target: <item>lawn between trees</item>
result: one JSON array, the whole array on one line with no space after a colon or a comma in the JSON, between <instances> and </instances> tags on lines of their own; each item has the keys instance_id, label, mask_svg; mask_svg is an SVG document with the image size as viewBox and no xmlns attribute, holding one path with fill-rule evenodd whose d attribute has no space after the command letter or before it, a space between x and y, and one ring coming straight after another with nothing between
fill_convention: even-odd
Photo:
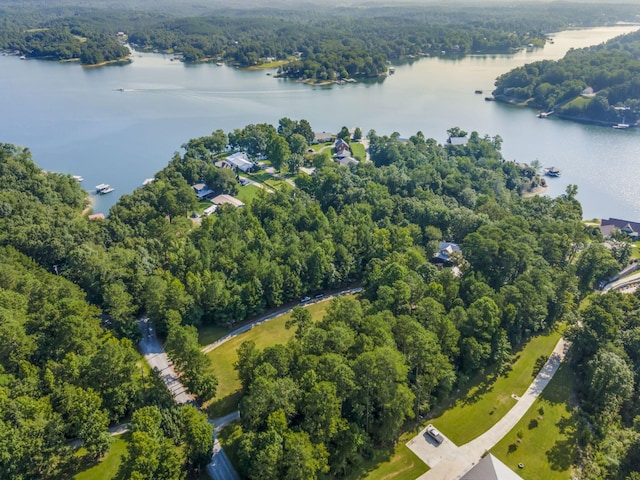
<instances>
[{"instance_id":1,"label":"lawn between trees","mask_svg":"<svg viewBox=\"0 0 640 480\"><path fill-rule=\"evenodd\" d=\"M237 371L235 370L234 365L238 358L237 350L244 341L254 341L258 349L278 344L285 343L294 336L295 328L287 330L284 325L291 316L290 312L259 325L246 332L235 337L207 354L218 381L217 394L213 400L204 406L210 418L218 418L236 410L241 397L241 386ZM314 322L322 319L329 305L329 300L310 304L305 307L311 314ZM216 330L211 330L214 334L208 334L209 330L205 328L203 338L216 340L215 335L220 332Z\"/></svg>"},{"instance_id":2,"label":"lawn between trees","mask_svg":"<svg viewBox=\"0 0 640 480\"><path fill-rule=\"evenodd\" d=\"M522 395L529 385L561 336L560 331L554 331L547 335L536 337L529 341L523 349L515 354L509 371L496 379L494 371L473 380L467 390L453 400L453 406L431 421L457 445L462 445L482 434L501 419L517 401L510 394ZM217 397L206 407L210 417L219 417L235 410L241 397L239 377L233 365L237 360L237 349L244 341L253 340L260 349L288 341L294 334L294 329L286 330L285 324L292 314L288 313L260 325L234 338L208 354L219 381ZM427 466L404 445L416 434L412 431L402 435L393 451L382 451L347 478L351 480L362 478L369 480L412 480L428 470ZM555 419L566 405L571 389L561 389L568 382L561 382L568 369L563 366L561 380L554 379L551 392L546 390L532 409L538 409L543 405L549 419L539 431L532 432L538 435L548 435L550 439L562 438L561 428ZM555 475L559 475L558 466L566 466L561 472L565 473L571 464L570 450L557 448L553 462L540 460L537 467L528 470L544 474L541 478L547 478L547 472L553 471ZM222 442L230 458L234 459L235 446L241 432L238 425L228 427L222 437ZM307 306L314 321L320 321L330 303L326 301ZM204 328L201 333L201 343L213 341L225 334L222 330ZM516 437L516 432L529 429L531 413L526 414L527 424L524 429L520 423L506 438ZM535 462L524 456L524 448L521 455L513 458L525 458L524 462L533 466ZM496 448L501 459L512 460L499 449L504 440ZM531 448L528 456L539 456L542 450ZM519 459L512 467L517 470L517 464L524 461ZM566 453L570 458L559 458ZM536 478L534 474L524 478ZM528 432L527 438L534 436ZM510 465L514 461L504 461ZM512 438L509 445L515 442Z\"/></svg>"},{"instance_id":3,"label":"lawn between trees","mask_svg":"<svg viewBox=\"0 0 640 480\"><path fill-rule=\"evenodd\" d=\"M574 387L574 375L567 364L562 364L549 384L520 421L490 452L497 457L526 480L531 479L564 480L568 478L576 454L576 410L570 401ZM524 467L518 468L519 463Z\"/></svg>"}]
</instances>

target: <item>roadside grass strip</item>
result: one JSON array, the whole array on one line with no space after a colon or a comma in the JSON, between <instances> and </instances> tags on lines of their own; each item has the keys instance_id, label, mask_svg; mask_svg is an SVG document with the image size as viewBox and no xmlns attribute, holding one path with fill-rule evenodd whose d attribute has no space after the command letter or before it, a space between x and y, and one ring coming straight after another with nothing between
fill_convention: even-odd
<instances>
[{"instance_id":1,"label":"roadside grass strip","mask_svg":"<svg viewBox=\"0 0 640 480\"><path fill-rule=\"evenodd\" d=\"M259 325L233 338L207 354L211 361L212 368L218 379L218 390L215 398L205 406L208 414L211 418L216 418L235 411L240 398L241 383L233 364L238 360L237 350L243 342L253 340L259 349L278 344L286 343L295 333L295 327L287 330L285 326L286 321L292 317L290 312ZM311 314L314 321L321 320L329 306L330 300L311 304L305 307Z\"/></svg>"}]
</instances>

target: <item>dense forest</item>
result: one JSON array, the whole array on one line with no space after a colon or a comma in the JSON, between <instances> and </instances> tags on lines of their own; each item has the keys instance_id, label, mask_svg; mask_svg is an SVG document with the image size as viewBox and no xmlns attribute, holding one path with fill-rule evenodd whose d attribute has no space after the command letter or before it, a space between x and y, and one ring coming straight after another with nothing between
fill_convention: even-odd
<instances>
[{"instance_id":1,"label":"dense forest","mask_svg":"<svg viewBox=\"0 0 640 480\"><path fill-rule=\"evenodd\" d=\"M207 11L199 16L182 17L175 14L68 7L34 8L28 4L19 9L0 1L0 49L14 51L37 58L63 59L78 58L87 65L125 58L129 53L115 34L125 32L129 42L137 48L178 54L187 62L207 60L225 61L245 68L276 60L286 62L280 69L280 75L293 78L321 81L379 76L386 73L388 61L425 55L459 56L474 53L509 53L530 44L540 46L545 43L545 34L571 26L590 26L632 19L639 9L628 6L610 6L584 5L579 9L560 4L539 6L527 5L512 11L497 7L437 8L406 7L402 8L379 7L343 9L339 16L312 8L237 10L225 10L224 15Z\"/></svg>"},{"instance_id":2,"label":"dense forest","mask_svg":"<svg viewBox=\"0 0 640 480\"><path fill-rule=\"evenodd\" d=\"M283 118L277 127L260 124L189 140L152 182L119 200L105 220L90 221L81 215L86 195L71 176L41 171L32 161L29 150L6 144L0 150L0 243L3 263L0 290L1 433L7 450L0 458L0 473L11 478L55 478L72 468L73 456L66 442L80 437L95 460L108 448L107 425L129 419L134 428L121 474L129 478L180 478L185 465L194 468L206 462L205 417L190 407L172 407L156 376L141 377L133 344L140 339L135 317L146 312L154 321L187 387L203 401L215 395L216 381L197 345L197 325L230 325L305 295L362 282L360 299L335 299L322 322L311 324L306 310L296 309L290 326L297 332L289 343L260 351L250 344L243 345L237 366L244 390L239 469L250 478L315 478L328 473L338 478L350 473L377 448L394 443L407 420L427 413L454 389L485 368L506 368L511 356L528 339L563 322L578 326L578 301L629 260L630 246L610 250L581 223L582 212L573 185L560 198L522 198L520 194L534 179L535 171L501 158L501 138L470 133L466 146L444 146L418 132L406 140L369 131L371 161L344 168L324 154L306 154L302 161L315 166L315 175L298 174L293 186L270 193L263 190L245 208L222 207L196 224L190 216L199 204L191 184L204 181L218 193L235 193L237 178L228 170L214 167L215 160L229 148L267 156L282 169L294 170L291 160L311 136L310 123ZM603 450L610 430L584 437L585 452L605 452L582 458L584 471L605 472L612 452ZM575 357L577 375L591 378L602 341L586 339ZM460 243L463 254L451 259L460 275L430 262L443 240ZM615 344L622 326L599 333L599 317L617 312L594 302L589 327ZM604 409L585 385L587 421L593 423ZM633 449L617 449L618 475L633 470ZM36 427L13 413L24 408L42 413ZM17 442L33 427L48 433L32 444ZM620 410L607 407L607 421L618 420ZM618 394L620 409L630 397L626 391ZM615 424L629 429L628 415ZM183 443L183 450L170 450L168 445ZM575 328L576 339L589 331Z\"/></svg>"},{"instance_id":3,"label":"dense forest","mask_svg":"<svg viewBox=\"0 0 640 480\"><path fill-rule=\"evenodd\" d=\"M552 111L559 116L585 121L592 121L607 125L626 124L635 124L640 117L640 31L610 40L604 44L582 49L571 49L562 60L536 62L513 70L499 77L496 82L496 89L493 93L496 99L525 104L547 112Z\"/></svg>"}]
</instances>

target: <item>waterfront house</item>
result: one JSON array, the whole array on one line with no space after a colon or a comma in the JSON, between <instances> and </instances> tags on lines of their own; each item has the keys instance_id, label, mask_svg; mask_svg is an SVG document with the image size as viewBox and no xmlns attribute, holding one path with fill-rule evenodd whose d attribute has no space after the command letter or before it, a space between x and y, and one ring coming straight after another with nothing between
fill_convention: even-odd
<instances>
[{"instance_id":1,"label":"waterfront house","mask_svg":"<svg viewBox=\"0 0 640 480\"><path fill-rule=\"evenodd\" d=\"M601 219L601 223L599 228L604 238L605 237L609 237L616 229L623 233L634 239L638 238L640 234L640 223L616 218L610 218L608 219Z\"/></svg>"},{"instance_id":2,"label":"waterfront house","mask_svg":"<svg viewBox=\"0 0 640 480\"><path fill-rule=\"evenodd\" d=\"M102 213L98 213L94 214L88 215L88 220L103 220L105 219L105 215Z\"/></svg>"},{"instance_id":3,"label":"waterfront house","mask_svg":"<svg viewBox=\"0 0 640 480\"><path fill-rule=\"evenodd\" d=\"M329 133L322 131L324 132L314 132L314 138L313 142L314 144L323 143L327 143L332 141L334 137L333 134Z\"/></svg>"},{"instance_id":4,"label":"waterfront house","mask_svg":"<svg viewBox=\"0 0 640 480\"><path fill-rule=\"evenodd\" d=\"M590 98L595 96L595 93L593 88L591 87L587 87L581 91L581 96L585 98Z\"/></svg>"},{"instance_id":5,"label":"waterfront house","mask_svg":"<svg viewBox=\"0 0 640 480\"><path fill-rule=\"evenodd\" d=\"M337 155L338 154L339 155L346 151L350 153L350 148L349 144L342 139L338 138L335 143L334 147Z\"/></svg>"},{"instance_id":6,"label":"waterfront house","mask_svg":"<svg viewBox=\"0 0 640 480\"><path fill-rule=\"evenodd\" d=\"M237 152L233 154L226 157L224 161L232 166L235 170L239 170L245 173L249 172L254 166L254 165L249 159L245 152Z\"/></svg>"},{"instance_id":7,"label":"waterfront house","mask_svg":"<svg viewBox=\"0 0 640 480\"><path fill-rule=\"evenodd\" d=\"M204 199L209 197L213 195L215 193L204 183L199 183L192 185L192 187L195 192L198 199Z\"/></svg>"}]
</instances>

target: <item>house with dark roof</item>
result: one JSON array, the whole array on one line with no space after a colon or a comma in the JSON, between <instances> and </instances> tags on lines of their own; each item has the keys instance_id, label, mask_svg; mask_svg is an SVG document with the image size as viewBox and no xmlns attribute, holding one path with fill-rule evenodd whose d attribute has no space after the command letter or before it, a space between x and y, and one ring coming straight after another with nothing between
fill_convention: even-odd
<instances>
[{"instance_id":1,"label":"house with dark roof","mask_svg":"<svg viewBox=\"0 0 640 480\"><path fill-rule=\"evenodd\" d=\"M438 252L434 255L433 260L434 263L440 263L448 266L452 265L451 256L454 252L461 252L461 248L457 244L450 242L440 242L439 248Z\"/></svg>"},{"instance_id":2,"label":"house with dark roof","mask_svg":"<svg viewBox=\"0 0 640 480\"><path fill-rule=\"evenodd\" d=\"M489 453L485 456L465 474L459 480L523 480L522 478L493 455Z\"/></svg>"},{"instance_id":3,"label":"house with dark roof","mask_svg":"<svg viewBox=\"0 0 640 480\"><path fill-rule=\"evenodd\" d=\"M607 219L601 219L601 223L599 228L604 238L610 236L616 229L626 234L630 237L636 239L640 234L640 223L616 218L611 218Z\"/></svg>"},{"instance_id":4,"label":"house with dark roof","mask_svg":"<svg viewBox=\"0 0 640 480\"><path fill-rule=\"evenodd\" d=\"M205 183L198 183L191 186L195 192L196 196L199 198L197 199L203 199L207 198L211 196L215 193L210 189L208 187Z\"/></svg>"},{"instance_id":5,"label":"house with dark roof","mask_svg":"<svg viewBox=\"0 0 640 480\"><path fill-rule=\"evenodd\" d=\"M342 139L338 138L335 143L334 147L337 155L339 155L346 151L346 152L350 153L350 148L349 144Z\"/></svg>"}]
</instances>

